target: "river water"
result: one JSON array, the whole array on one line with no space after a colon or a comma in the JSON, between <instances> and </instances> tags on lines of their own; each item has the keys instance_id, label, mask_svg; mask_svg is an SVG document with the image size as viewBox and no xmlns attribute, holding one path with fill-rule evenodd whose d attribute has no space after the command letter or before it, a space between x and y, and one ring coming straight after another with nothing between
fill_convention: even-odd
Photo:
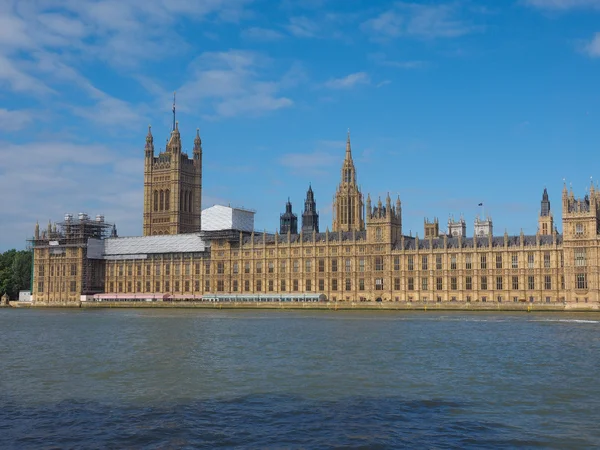
<instances>
[{"instance_id":1,"label":"river water","mask_svg":"<svg viewBox=\"0 0 600 450\"><path fill-rule=\"evenodd\" d=\"M286 311L110 310L26 310L0 309L0 448L495 448L587 448L600 446L600 314L574 314Z\"/></svg>"}]
</instances>

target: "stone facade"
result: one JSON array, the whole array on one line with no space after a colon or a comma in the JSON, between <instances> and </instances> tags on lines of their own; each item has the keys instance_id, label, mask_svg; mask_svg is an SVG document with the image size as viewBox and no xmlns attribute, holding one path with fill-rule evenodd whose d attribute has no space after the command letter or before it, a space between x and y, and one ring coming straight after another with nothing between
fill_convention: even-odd
<instances>
[{"instance_id":1,"label":"stone facade","mask_svg":"<svg viewBox=\"0 0 600 450\"><path fill-rule=\"evenodd\" d=\"M203 251L167 250L152 254L131 252L91 261L85 247L65 248L64 254L54 254L48 246L34 247L34 302L45 303L59 302L92 292L80 277L93 271L104 285L97 291L124 296L159 294L182 300L214 295L267 295L275 297L285 295L316 294L333 301L464 302L598 303L600 295L600 193L592 186L588 196L580 200L564 188L562 195L563 235L559 234L547 218L552 217L545 190L539 221L548 225L534 235L494 236L490 219L476 221L477 231L469 238L462 224L456 236L440 233L437 218L432 223L425 219L425 239L404 235L402 227L402 205L399 197L393 202L389 195L373 204L369 194L364 208L358 186L348 137L346 155L342 167L342 177L335 196L333 230L274 234L229 230L204 231L189 237L204 241ZM163 173L171 177L169 182L153 178L145 193L144 234L173 233L194 229L199 223L195 219L198 194L192 194L193 209L184 216L179 205L175 215L169 210L158 211L170 217L168 225L157 225L151 220L156 217L149 201L156 191L165 190L186 173L183 167L188 163L196 179L200 181L200 143L191 162L152 173L151 178ZM171 137L170 156L179 155L178 130L176 124ZM178 198L183 188L192 192L200 186L191 181L182 183L179 192L173 186L173 198ZM153 140L147 137L147 162L157 163L148 147ZM184 222L177 218L189 217L190 223ZM47 241L55 231L50 226Z\"/></svg>"}]
</instances>

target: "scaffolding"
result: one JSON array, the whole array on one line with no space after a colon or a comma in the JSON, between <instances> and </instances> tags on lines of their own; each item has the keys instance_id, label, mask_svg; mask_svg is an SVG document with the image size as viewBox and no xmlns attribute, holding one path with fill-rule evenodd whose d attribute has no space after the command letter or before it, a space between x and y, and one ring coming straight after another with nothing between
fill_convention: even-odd
<instances>
[{"instance_id":1,"label":"scaffolding","mask_svg":"<svg viewBox=\"0 0 600 450\"><path fill-rule=\"evenodd\" d=\"M35 234L28 242L28 248L32 250L35 256L36 250L46 250L49 258L56 257L77 258L81 268L79 275L81 282L81 294L85 295L103 291L104 273L102 261L88 259L88 244L90 239L99 240L117 236L116 226L105 221L103 215L98 215L93 218L84 213L80 213L75 217L71 214L65 214L64 221L53 223L49 222L46 230L40 231L39 225L36 225ZM32 275L32 288L34 282Z\"/></svg>"}]
</instances>

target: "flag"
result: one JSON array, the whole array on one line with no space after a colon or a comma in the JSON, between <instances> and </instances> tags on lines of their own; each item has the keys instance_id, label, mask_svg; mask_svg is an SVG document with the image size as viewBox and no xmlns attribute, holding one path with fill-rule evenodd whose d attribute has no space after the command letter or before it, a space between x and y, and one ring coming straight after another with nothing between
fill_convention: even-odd
<instances>
[{"instance_id":1,"label":"flag","mask_svg":"<svg viewBox=\"0 0 600 450\"><path fill-rule=\"evenodd\" d=\"M483 203L479 203L478 206L483 206Z\"/></svg>"}]
</instances>

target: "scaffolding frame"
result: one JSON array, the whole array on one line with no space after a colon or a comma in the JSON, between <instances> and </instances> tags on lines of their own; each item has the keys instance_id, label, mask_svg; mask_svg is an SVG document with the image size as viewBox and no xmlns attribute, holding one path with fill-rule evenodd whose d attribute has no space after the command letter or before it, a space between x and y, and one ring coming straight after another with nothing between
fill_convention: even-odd
<instances>
[{"instance_id":1,"label":"scaffolding frame","mask_svg":"<svg viewBox=\"0 0 600 450\"><path fill-rule=\"evenodd\" d=\"M48 228L40 233L39 227L37 225L35 235L28 240L28 247L35 255L35 249L48 249L49 256L54 256L66 254L69 248L82 249L80 278L81 282L81 294L95 293L103 289L103 281L101 286L98 280L103 278L103 273L97 273L99 262L87 258L88 239L104 239L117 236L115 224L105 222L104 216L98 215L93 218L82 212L76 217L66 213L63 221L48 224ZM33 270L34 261L32 258L32 269L31 286L33 291L35 271Z\"/></svg>"}]
</instances>

